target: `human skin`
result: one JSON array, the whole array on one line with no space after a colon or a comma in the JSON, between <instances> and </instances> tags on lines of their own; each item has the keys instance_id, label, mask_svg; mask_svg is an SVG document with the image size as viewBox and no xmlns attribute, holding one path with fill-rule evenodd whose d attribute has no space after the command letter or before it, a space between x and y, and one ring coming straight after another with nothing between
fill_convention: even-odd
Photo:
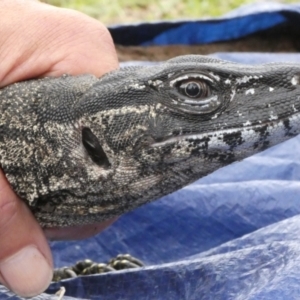
<instances>
[{"instance_id":1,"label":"human skin","mask_svg":"<svg viewBox=\"0 0 300 300\"><path fill-rule=\"evenodd\" d=\"M105 26L99 22L80 13L74 11L55 7L32 0L0 0L1 19L0 34L0 88L5 86L23 80L48 76L59 76L66 73L74 75L88 73L99 76L118 67L116 52L110 35ZM17 294L24 297L30 297L41 293L47 288L51 280L53 266L51 254L46 237L53 239L80 239L96 234L114 221L112 220L91 226L83 226L74 228L42 230L26 205L17 196L12 190L3 173L0 170L0 282Z\"/></svg>"}]
</instances>

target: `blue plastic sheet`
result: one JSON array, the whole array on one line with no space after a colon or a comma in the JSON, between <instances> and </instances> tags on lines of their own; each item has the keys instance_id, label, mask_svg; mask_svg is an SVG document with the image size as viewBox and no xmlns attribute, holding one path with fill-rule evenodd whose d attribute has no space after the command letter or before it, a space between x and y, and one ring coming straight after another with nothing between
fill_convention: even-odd
<instances>
[{"instance_id":1,"label":"blue plastic sheet","mask_svg":"<svg viewBox=\"0 0 300 300\"><path fill-rule=\"evenodd\" d=\"M244 6L230 13L223 17L203 20L169 21L151 23L133 24L111 27L110 30L115 43L123 45L142 45L146 46L155 45L161 45L182 44L186 45L205 44L214 42L229 41L235 39L244 37L254 33L280 26L290 26L292 29L298 26L297 22L299 21L300 5L285 5L271 2L260 4L258 3Z\"/></svg>"},{"instance_id":2,"label":"blue plastic sheet","mask_svg":"<svg viewBox=\"0 0 300 300\"><path fill-rule=\"evenodd\" d=\"M96 261L103 262L120 253L129 253L144 261L148 267L135 270L122 271L67 280L50 286L46 293L53 294L62 286L66 287L67 295L79 299L221 299L300 299L300 204L300 135L286 142L245 160L221 169L191 185L150 204L144 206L123 216L107 230L95 237L80 242L55 242L51 243L56 267L73 264L78 260L88 257ZM142 44L194 43L220 40L228 40L272 27L284 21L299 27L300 17L300 6L273 4L242 7L220 19L192 22L170 22L119 27L112 28L116 40L126 32L127 44L135 38L135 43ZM224 59L245 63L259 63L273 61L289 61L300 62L300 54L219 53L214 56ZM0 299L20 299L5 292L0 290ZM193 36L194 40L187 38L191 32L202 32ZM49 295L43 294L41 299L52 299Z\"/></svg>"}]
</instances>

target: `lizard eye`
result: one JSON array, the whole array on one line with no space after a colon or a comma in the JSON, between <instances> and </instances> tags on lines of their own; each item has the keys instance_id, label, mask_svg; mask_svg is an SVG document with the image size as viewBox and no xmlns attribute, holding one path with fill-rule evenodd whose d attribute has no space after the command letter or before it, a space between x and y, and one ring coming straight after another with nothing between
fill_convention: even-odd
<instances>
[{"instance_id":1,"label":"lizard eye","mask_svg":"<svg viewBox=\"0 0 300 300\"><path fill-rule=\"evenodd\" d=\"M189 73L187 74L180 74L180 76L174 77L170 79L169 86L170 86L169 93L171 100L168 104L173 108L180 111L196 115L209 114L219 109L222 105L223 95L215 92L218 85L218 81L211 77L205 74L199 73Z\"/></svg>"},{"instance_id":2,"label":"lizard eye","mask_svg":"<svg viewBox=\"0 0 300 300\"><path fill-rule=\"evenodd\" d=\"M205 98L209 96L211 94L209 86L205 83L201 81L189 81L191 80L187 81L181 82L179 86L178 87L179 91L182 95L187 96L191 98Z\"/></svg>"}]
</instances>

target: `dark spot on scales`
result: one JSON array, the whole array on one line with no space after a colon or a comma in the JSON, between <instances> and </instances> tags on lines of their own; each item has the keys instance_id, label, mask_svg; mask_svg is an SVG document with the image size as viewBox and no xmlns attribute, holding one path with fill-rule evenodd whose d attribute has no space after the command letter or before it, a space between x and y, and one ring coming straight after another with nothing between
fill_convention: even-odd
<instances>
[{"instance_id":1,"label":"dark spot on scales","mask_svg":"<svg viewBox=\"0 0 300 300\"><path fill-rule=\"evenodd\" d=\"M229 164L235 161L236 161L234 153L230 152L222 154L219 155L219 161L225 164Z\"/></svg>"},{"instance_id":2,"label":"dark spot on scales","mask_svg":"<svg viewBox=\"0 0 300 300\"><path fill-rule=\"evenodd\" d=\"M210 161L214 161L217 160L224 164L225 165L229 164L235 161L236 161L234 153L229 151L229 152L224 153L216 152L205 153L204 157Z\"/></svg>"},{"instance_id":3,"label":"dark spot on scales","mask_svg":"<svg viewBox=\"0 0 300 300\"><path fill-rule=\"evenodd\" d=\"M258 141L254 143L253 149L257 149L259 146L261 150L267 149L269 147L270 141L266 139L270 136L270 134L268 130L268 125L266 125L257 129L254 129L254 131L260 134L260 137Z\"/></svg>"},{"instance_id":4,"label":"dark spot on scales","mask_svg":"<svg viewBox=\"0 0 300 300\"><path fill-rule=\"evenodd\" d=\"M284 125L287 131L289 131L291 128L289 119L285 119L283 122Z\"/></svg>"},{"instance_id":5,"label":"dark spot on scales","mask_svg":"<svg viewBox=\"0 0 300 300\"><path fill-rule=\"evenodd\" d=\"M297 134L294 129L294 132L290 132L292 131L292 126L290 125L290 121L289 119L285 119L283 122L285 129L286 133L285 131L285 136L291 136L289 137L296 136Z\"/></svg>"},{"instance_id":6,"label":"dark spot on scales","mask_svg":"<svg viewBox=\"0 0 300 300\"><path fill-rule=\"evenodd\" d=\"M269 136L268 127L266 124L265 126L264 126L254 129L255 132L259 133L261 137L264 137Z\"/></svg>"},{"instance_id":7,"label":"dark spot on scales","mask_svg":"<svg viewBox=\"0 0 300 300\"><path fill-rule=\"evenodd\" d=\"M172 147L167 147L163 149L162 148L163 155L170 155L172 151Z\"/></svg>"},{"instance_id":8,"label":"dark spot on scales","mask_svg":"<svg viewBox=\"0 0 300 300\"><path fill-rule=\"evenodd\" d=\"M208 149L210 139L211 141L210 137L203 137L205 138L193 139L187 139L187 140L190 144L187 146L190 148L194 148L192 149L191 150L191 154L194 155L198 155L202 153L203 151L207 151Z\"/></svg>"},{"instance_id":9,"label":"dark spot on scales","mask_svg":"<svg viewBox=\"0 0 300 300\"><path fill-rule=\"evenodd\" d=\"M237 146L242 144L244 141L242 137L242 135L241 131L239 131L232 133L224 134L223 139L223 140L226 144L230 146L231 150L232 149Z\"/></svg>"},{"instance_id":10,"label":"dark spot on scales","mask_svg":"<svg viewBox=\"0 0 300 300\"><path fill-rule=\"evenodd\" d=\"M102 147L99 142L98 138L94 135L90 128L84 127L82 130L82 142L87 152L92 160L98 165L104 168L106 168L110 167L110 163Z\"/></svg>"},{"instance_id":11,"label":"dark spot on scales","mask_svg":"<svg viewBox=\"0 0 300 300\"><path fill-rule=\"evenodd\" d=\"M254 143L253 149L258 149L256 148L260 147L260 150L264 150L268 148L270 143L270 141L266 140L265 141L262 137L259 141Z\"/></svg>"},{"instance_id":12,"label":"dark spot on scales","mask_svg":"<svg viewBox=\"0 0 300 300\"><path fill-rule=\"evenodd\" d=\"M176 129L175 128L172 132L173 137L174 136L178 136L180 134L180 130Z\"/></svg>"}]
</instances>

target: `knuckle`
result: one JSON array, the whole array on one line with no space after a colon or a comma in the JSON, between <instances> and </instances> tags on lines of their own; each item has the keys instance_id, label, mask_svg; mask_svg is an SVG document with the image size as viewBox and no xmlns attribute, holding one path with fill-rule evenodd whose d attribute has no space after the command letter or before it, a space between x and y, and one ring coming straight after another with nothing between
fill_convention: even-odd
<instances>
[{"instance_id":1,"label":"knuckle","mask_svg":"<svg viewBox=\"0 0 300 300\"><path fill-rule=\"evenodd\" d=\"M15 219L18 214L19 208L17 201L14 200L16 199L9 199L10 197L3 199L3 197L0 197L0 236L3 231L9 230L10 226L10 225Z\"/></svg>"}]
</instances>

